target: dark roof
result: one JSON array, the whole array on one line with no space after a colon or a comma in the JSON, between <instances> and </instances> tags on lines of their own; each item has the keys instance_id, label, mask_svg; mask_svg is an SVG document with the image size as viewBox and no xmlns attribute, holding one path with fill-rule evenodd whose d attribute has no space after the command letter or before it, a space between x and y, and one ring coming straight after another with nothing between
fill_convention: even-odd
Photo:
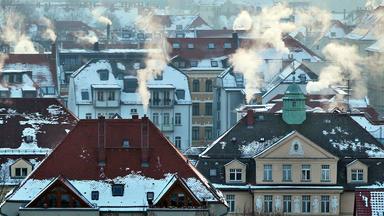
<instances>
[{"instance_id":1,"label":"dark roof","mask_svg":"<svg viewBox=\"0 0 384 216\"><path fill-rule=\"evenodd\" d=\"M0 119L2 123L0 125L0 132L1 148L9 148L14 149L19 148L23 140L23 132L25 128L30 128L36 131L36 138L37 146L41 148L54 148L67 135L67 131L71 130L76 124L77 120L57 99L49 98L14 98L10 99L0 99Z\"/></svg>"},{"instance_id":2,"label":"dark roof","mask_svg":"<svg viewBox=\"0 0 384 216\"><path fill-rule=\"evenodd\" d=\"M241 151L241 149L253 149L248 146L254 143L259 144L263 141L265 148L293 131L297 131L318 145L332 154L340 158L346 157L359 158L368 158L372 156L377 156L384 157L384 150L378 141L347 114L329 113L306 113L306 119L303 124L295 125L290 125L284 122L280 113L254 113L255 122L252 128L248 127L246 120L247 116L238 122L233 128L228 131L203 152L203 156L214 158L239 158L243 157L248 158L253 156L258 152L248 151ZM220 145L223 141L226 145Z\"/></svg>"}]
</instances>

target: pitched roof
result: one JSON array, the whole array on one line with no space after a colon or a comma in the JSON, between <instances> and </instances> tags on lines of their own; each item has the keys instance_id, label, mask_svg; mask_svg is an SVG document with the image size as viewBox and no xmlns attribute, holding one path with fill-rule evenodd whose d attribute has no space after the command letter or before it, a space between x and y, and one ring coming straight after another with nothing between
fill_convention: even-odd
<instances>
[{"instance_id":1,"label":"pitched roof","mask_svg":"<svg viewBox=\"0 0 384 216\"><path fill-rule=\"evenodd\" d=\"M32 199L39 190L35 188L38 187L33 182L44 185L48 184L47 180L54 178L60 175L64 176L77 188L77 184L81 187L92 182L96 182L92 185L103 187L107 179L124 182L134 179L142 181L146 180L155 181L162 182L167 179L167 176L176 174L185 180L187 185L200 200L206 199L210 201L221 202L222 198L215 189L210 186L207 181L189 162L174 145L169 142L154 124L153 124L145 117L142 119L120 119L106 120L102 119L96 120L81 120L71 132L67 136L41 164L33 172L20 188L17 193L9 198L14 200L23 199L23 193L30 188L32 194L28 194ZM122 146L122 141L129 139L130 146L127 148ZM65 161L65 163L57 163L57 161ZM143 166L143 161L147 162L146 166ZM115 203L110 203L110 205L118 205ZM104 188L96 188L100 191ZM145 188L145 184L140 186Z\"/></svg>"},{"instance_id":2,"label":"pitched roof","mask_svg":"<svg viewBox=\"0 0 384 216\"><path fill-rule=\"evenodd\" d=\"M382 146L376 139L357 123L348 114L326 113L307 113L307 117L303 124L297 125L290 125L284 122L280 114L266 113L254 113L255 124L251 128L247 125L246 120L247 116L241 120L231 129L219 138L200 155L201 157L218 158L246 158L251 157L273 144L292 131L297 131L301 134L332 154L339 157L367 158L374 157L384 157L384 150ZM222 146L220 143L226 143Z\"/></svg>"},{"instance_id":3,"label":"pitched roof","mask_svg":"<svg viewBox=\"0 0 384 216\"><path fill-rule=\"evenodd\" d=\"M0 151L0 155L6 155L13 154L20 155L30 154L35 155L41 150L41 154L45 154L47 150L54 148L66 136L68 131L72 129L78 120L56 99L50 98L13 98L11 99L0 99L0 142L1 146ZM32 142L29 143L25 141L27 135L32 137Z\"/></svg>"},{"instance_id":4,"label":"pitched roof","mask_svg":"<svg viewBox=\"0 0 384 216\"><path fill-rule=\"evenodd\" d=\"M9 54L4 64L3 70L10 69L23 70L27 70L32 71L32 80L40 86L52 86L57 87L57 80L56 61L55 54Z\"/></svg>"}]
</instances>

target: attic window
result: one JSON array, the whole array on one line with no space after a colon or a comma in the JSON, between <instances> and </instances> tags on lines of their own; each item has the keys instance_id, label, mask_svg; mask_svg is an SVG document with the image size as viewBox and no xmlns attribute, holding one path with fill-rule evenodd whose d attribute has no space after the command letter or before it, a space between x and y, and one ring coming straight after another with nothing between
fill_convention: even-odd
<instances>
[{"instance_id":1,"label":"attic window","mask_svg":"<svg viewBox=\"0 0 384 216\"><path fill-rule=\"evenodd\" d=\"M298 143L295 143L294 146L294 151L298 151L299 147Z\"/></svg>"},{"instance_id":2,"label":"attic window","mask_svg":"<svg viewBox=\"0 0 384 216\"><path fill-rule=\"evenodd\" d=\"M131 147L130 146L129 140L125 139L124 139L122 143L122 147L125 148Z\"/></svg>"},{"instance_id":3,"label":"attic window","mask_svg":"<svg viewBox=\"0 0 384 216\"><path fill-rule=\"evenodd\" d=\"M25 142L29 143L33 142L33 136L28 135L26 136L25 137Z\"/></svg>"},{"instance_id":4,"label":"attic window","mask_svg":"<svg viewBox=\"0 0 384 216\"><path fill-rule=\"evenodd\" d=\"M91 200L99 200L99 191L92 191L91 194Z\"/></svg>"},{"instance_id":5,"label":"attic window","mask_svg":"<svg viewBox=\"0 0 384 216\"><path fill-rule=\"evenodd\" d=\"M217 170L215 169L210 169L210 176L216 176L217 174Z\"/></svg>"},{"instance_id":6,"label":"attic window","mask_svg":"<svg viewBox=\"0 0 384 216\"><path fill-rule=\"evenodd\" d=\"M176 89L176 96L178 100L184 100L185 98L185 90L181 89Z\"/></svg>"},{"instance_id":7,"label":"attic window","mask_svg":"<svg viewBox=\"0 0 384 216\"><path fill-rule=\"evenodd\" d=\"M109 73L109 71L107 70L98 70L97 72L99 73L100 79L100 80L104 81L109 79L109 75L108 77Z\"/></svg>"},{"instance_id":8,"label":"attic window","mask_svg":"<svg viewBox=\"0 0 384 216\"><path fill-rule=\"evenodd\" d=\"M190 62L190 66L193 67L197 67L198 63L196 60L194 60Z\"/></svg>"},{"instance_id":9,"label":"attic window","mask_svg":"<svg viewBox=\"0 0 384 216\"><path fill-rule=\"evenodd\" d=\"M214 67L218 67L218 62L216 61L211 61L211 66Z\"/></svg>"},{"instance_id":10,"label":"attic window","mask_svg":"<svg viewBox=\"0 0 384 216\"><path fill-rule=\"evenodd\" d=\"M113 185L112 186L112 196L123 196L124 194L124 185L122 184L115 184Z\"/></svg>"}]
</instances>

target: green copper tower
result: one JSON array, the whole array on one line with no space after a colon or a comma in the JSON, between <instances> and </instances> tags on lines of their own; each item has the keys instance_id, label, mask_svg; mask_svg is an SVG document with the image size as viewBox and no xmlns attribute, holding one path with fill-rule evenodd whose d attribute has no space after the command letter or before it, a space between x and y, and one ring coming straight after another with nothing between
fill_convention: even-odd
<instances>
[{"instance_id":1,"label":"green copper tower","mask_svg":"<svg viewBox=\"0 0 384 216\"><path fill-rule=\"evenodd\" d=\"M290 85L289 85L287 89L283 98L283 114L282 116L284 121L288 124L302 124L306 119L306 113L305 102L306 98L299 86L295 83L294 83Z\"/></svg>"}]
</instances>

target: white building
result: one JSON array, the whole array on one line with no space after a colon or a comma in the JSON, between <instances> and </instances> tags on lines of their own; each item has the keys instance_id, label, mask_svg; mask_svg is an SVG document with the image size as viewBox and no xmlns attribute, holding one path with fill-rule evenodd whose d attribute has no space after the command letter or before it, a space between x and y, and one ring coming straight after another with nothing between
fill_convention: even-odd
<instances>
[{"instance_id":1,"label":"white building","mask_svg":"<svg viewBox=\"0 0 384 216\"><path fill-rule=\"evenodd\" d=\"M138 81L135 74L130 73L125 69L129 66L119 62L108 60L92 60L73 73L70 79L68 99L68 108L77 116L81 119L92 119L102 115L108 118L114 118L117 116L124 118L131 118L132 114L141 116L148 115L168 139L172 141L179 149L184 150L190 146L191 140L191 98L189 89L187 76L182 72L170 66L166 66L161 75L146 83L151 95L148 110L145 112L140 96L136 90L138 86Z\"/></svg>"}]
</instances>

